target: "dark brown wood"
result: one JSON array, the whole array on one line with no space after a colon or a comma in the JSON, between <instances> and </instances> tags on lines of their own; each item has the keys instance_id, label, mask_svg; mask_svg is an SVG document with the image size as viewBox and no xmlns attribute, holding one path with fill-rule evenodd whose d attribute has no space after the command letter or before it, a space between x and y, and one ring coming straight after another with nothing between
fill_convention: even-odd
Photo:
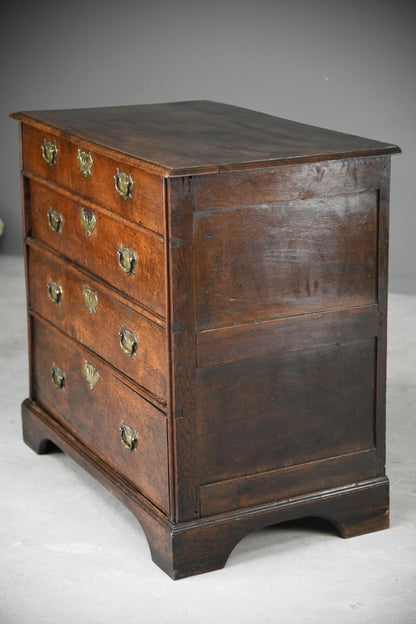
<instances>
[{"instance_id":1,"label":"dark brown wood","mask_svg":"<svg viewBox=\"0 0 416 624\"><path fill-rule=\"evenodd\" d=\"M375 339L324 347L261 359L249 359L228 364L198 369L198 411L200 426L200 447L201 483L205 484L279 468L373 448L375 420L374 409L374 384L376 368Z\"/></svg>"},{"instance_id":2,"label":"dark brown wood","mask_svg":"<svg viewBox=\"0 0 416 624\"><path fill-rule=\"evenodd\" d=\"M80 343L96 353L154 395L162 404L166 404L167 355L166 340L164 328L146 317L143 311L122 299L115 298L113 292L102 284L96 281L87 273L62 261L59 257L42 248L35 241L30 241L29 252L29 306L39 314ZM132 357L125 353L120 344L120 332L123 327L137 336L137 346ZM97 305L91 313L85 304L83 292L85 287L93 291L97 299ZM63 290L58 303L53 302L48 293L48 285L53 281Z\"/></svg>"},{"instance_id":3,"label":"dark brown wood","mask_svg":"<svg viewBox=\"0 0 416 624\"><path fill-rule=\"evenodd\" d=\"M202 516L212 516L220 513L247 508L276 500L276 492L279 492L279 499L283 500L313 492L317 492L325 488L337 487L360 481L364 479L372 479L378 476L378 465L376 449L365 450L294 465L215 482L201 487L201 510Z\"/></svg>"},{"instance_id":4,"label":"dark brown wood","mask_svg":"<svg viewBox=\"0 0 416 624\"><path fill-rule=\"evenodd\" d=\"M164 234L164 210L162 189L163 178L130 166L126 167L124 162L119 159L110 159L94 151L94 147L83 141L72 142L58 134L46 133L35 128L24 126L23 133L23 170L54 182L119 214L160 234ZM124 200L116 190L114 177L118 168L126 173L131 174L134 182L131 199ZM56 142L58 151L56 166L49 166L42 157L41 147L45 138ZM93 161L91 175L85 177L80 171L77 159L78 148L91 154Z\"/></svg>"},{"instance_id":5,"label":"dark brown wood","mask_svg":"<svg viewBox=\"0 0 416 624\"><path fill-rule=\"evenodd\" d=\"M379 203L379 236L377 256L379 269L378 292L378 300L380 319L380 331L377 343L377 376L375 392L376 418L376 427L375 432L379 475L385 474L386 452L385 448L386 414L386 383L387 337L387 314L388 280L389 207L390 183L390 158L385 156L384 160L380 184Z\"/></svg>"},{"instance_id":6,"label":"dark brown wood","mask_svg":"<svg viewBox=\"0 0 416 624\"><path fill-rule=\"evenodd\" d=\"M52 329L45 323L35 318L33 322L33 396L35 401L67 426L75 435L81 439L99 456L105 458L115 470L134 483L139 490L166 512L168 508L167 453L166 436L166 417L129 388L105 363ZM120 428L123 421L138 432L137 448L132 451L124 447L121 441ZM91 364L99 374L99 380L95 387L91 388L84 372L85 361ZM52 381L51 372L52 366L58 366L65 374L64 388L57 388Z\"/></svg>"},{"instance_id":7,"label":"dark brown wood","mask_svg":"<svg viewBox=\"0 0 416 624\"><path fill-rule=\"evenodd\" d=\"M379 186L383 156L371 158L351 158L338 160L286 165L276 167L256 168L217 174L199 175L193 179L194 210L201 211L247 207L282 201L291 201L316 197L326 197L377 190Z\"/></svg>"},{"instance_id":8,"label":"dark brown wood","mask_svg":"<svg viewBox=\"0 0 416 624\"><path fill-rule=\"evenodd\" d=\"M22 193L28 299L30 396L22 405L24 440L39 454L57 447L67 452L108 487L139 519L148 540L153 560L174 579L222 568L235 545L250 531L279 522L311 516L329 520L344 537L388 527L389 494L385 466L385 399L388 217L390 154L400 151L396 146L308 126L231 106L203 101L100 109L19 113L13 116L22 122ZM116 191L114 177L116 169L133 175L132 198L123 199ZM41 154L43 139L57 140L57 163L48 165ZM92 176L84 176L77 163L78 148L92 154ZM120 265L120 249L135 250L133 271L125 272ZM98 297L95 311L88 311L82 293L86 287ZM60 232L54 231L47 214L57 209L62 219ZM95 217L95 227L88 231L86 220Z\"/></svg>"},{"instance_id":9,"label":"dark brown wood","mask_svg":"<svg viewBox=\"0 0 416 624\"><path fill-rule=\"evenodd\" d=\"M196 242L197 326L199 330L310 312L368 305L376 302L377 277L378 193L371 192L277 203L197 213L195 219Z\"/></svg>"},{"instance_id":10,"label":"dark brown wood","mask_svg":"<svg viewBox=\"0 0 416 624\"><path fill-rule=\"evenodd\" d=\"M102 208L88 206L88 212L93 213L98 223L89 237L82 226L81 213L85 203L61 194L35 181L31 181L30 187L32 220L32 235L50 248L83 266L151 310L163 317L165 316L165 276L163 239L151 234L143 229L134 228L118 217L111 215ZM121 246L135 251L137 259L134 273L128 274L119 266L118 255ZM48 214L51 207L62 215L62 233L56 233L49 227Z\"/></svg>"},{"instance_id":11,"label":"dark brown wood","mask_svg":"<svg viewBox=\"0 0 416 624\"><path fill-rule=\"evenodd\" d=\"M171 334L171 381L172 385L171 412L173 438L174 486L174 497L175 503L173 519L177 522L193 520L200 516L199 485L198 424L196 418L196 338L194 325L195 321L194 265L192 198L189 179L177 179L168 181L167 205L169 226L169 250L170 314L169 323Z\"/></svg>"},{"instance_id":12,"label":"dark brown wood","mask_svg":"<svg viewBox=\"0 0 416 624\"><path fill-rule=\"evenodd\" d=\"M158 168L164 175L190 175L203 172L290 162L314 161L337 158L394 153L400 151L397 146L351 135L315 127L234 106L208 101L193 101L146 105L57 111L34 111L14 114L15 118L37 127L58 130L72 137L99 144L127 155L140 159L140 166L145 168L148 163L152 169Z\"/></svg>"},{"instance_id":13,"label":"dark brown wood","mask_svg":"<svg viewBox=\"0 0 416 624\"><path fill-rule=\"evenodd\" d=\"M367 306L357 306L352 308L285 317L261 322L251 322L197 332L197 350L198 366L201 367L247 359L271 356L278 350L280 354L331 345L347 341L356 341L369 336L377 336L379 328L378 306L375 304Z\"/></svg>"},{"instance_id":14,"label":"dark brown wood","mask_svg":"<svg viewBox=\"0 0 416 624\"><path fill-rule=\"evenodd\" d=\"M79 440L75 438L46 412L26 399L22 406L23 429L25 442L37 453L45 453L51 449L51 443L57 445L90 472L102 483L112 491L135 516L141 524L149 544L153 561L173 579L178 579L223 568L235 545L250 532L278 523L300 518L322 518L330 522L342 537L346 538L388 528L389 524L389 510L388 506L389 490L388 480L384 477L339 488L333 488L313 494L216 516L194 522L175 524L169 521L136 490L130 486L104 462Z\"/></svg>"}]
</instances>

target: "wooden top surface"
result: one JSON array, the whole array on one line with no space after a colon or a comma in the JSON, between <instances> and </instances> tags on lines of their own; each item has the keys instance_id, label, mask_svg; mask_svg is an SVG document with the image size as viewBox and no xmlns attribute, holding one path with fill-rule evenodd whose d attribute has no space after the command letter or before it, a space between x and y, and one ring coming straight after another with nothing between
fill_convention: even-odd
<instances>
[{"instance_id":1,"label":"wooden top surface","mask_svg":"<svg viewBox=\"0 0 416 624\"><path fill-rule=\"evenodd\" d=\"M307 125L238 107L210 101L187 101L172 103L81 109L33 111L14 113L11 117L43 129L50 127L72 137L79 138L140 160L144 167L168 176L215 172L257 166L265 166L328 159L396 153L401 149L394 145Z\"/></svg>"}]
</instances>

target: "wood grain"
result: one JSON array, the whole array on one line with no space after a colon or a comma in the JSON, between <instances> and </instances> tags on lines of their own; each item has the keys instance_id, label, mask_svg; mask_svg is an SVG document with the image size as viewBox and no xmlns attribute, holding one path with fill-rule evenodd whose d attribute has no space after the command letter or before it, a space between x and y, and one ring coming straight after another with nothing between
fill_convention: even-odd
<instances>
[{"instance_id":1,"label":"wood grain","mask_svg":"<svg viewBox=\"0 0 416 624\"><path fill-rule=\"evenodd\" d=\"M165 406L167 395L166 383L167 377L167 348L164 328L146 317L140 309L134 308L130 301L115 297L114 292L95 280L86 272L79 270L76 266L63 262L60 257L49 252L32 241L29 248L29 304L32 309L73 338L96 353L129 377L136 383L150 392ZM125 353L120 346L120 332L123 327L136 335L138 345L132 357ZM93 313L86 307L82 292L85 287L95 293L98 303ZM49 298L47 285L52 281L56 283L62 288L62 295L59 302L55 303Z\"/></svg>"},{"instance_id":2,"label":"wood grain","mask_svg":"<svg viewBox=\"0 0 416 624\"><path fill-rule=\"evenodd\" d=\"M149 544L153 561L174 580L223 568L230 554L238 542L252 531L278 523L300 518L323 518L331 523L343 538L389 528L389 485L387 479L383 477L293 498L186 523L176 524L171 522L130 484L112 470L80 440L76 439L57 421L35 403L25 400L22 406L23 433L25 442L37 453L47 453L53 443L61 448L92 474L128 507L141 524Z\"/></svg>"},{"instance_id":3,"label":"wood grain","mask_svg":"<svg viewBox=\"0 0 416 624\"><path fill-rule=\"evenodd\" d=\"M201 211L267 204L279 201L291 201L316 197L324 197L377 190L379 188L383 157L352 158L286 165L240 171L233 171L195 176L193 182L194 211Z\"/></svg>"},{"instance_id":4,"label":"wood grain","mask_svg":"<svg viewBox=\"0 0 416 624\"><path fill-rule=\"evenodd\" d=\"M388 230L390 154L401 151L397 146L315 127L219 103L200 101L122 107L17 113L12 116L20 121L23 216L28 302L30 397L22 405L24 440L38 453L48 452L54 444L70 454L120 498L142 523L154 561L174 579L223 567L231 550L248 532L278 522L308 516L326 518L346 537L388 527L389 494L385 466L385 403ZM115 170L133 174L132 198L122 199L115 188ZM57 164L47 165L41 154L43 139L57 140ZM122 352L119 335L125 329L137 337L134 356ZM123 422L137 432L137 450L124 448L121 437ZM92 175L83 176L77 161L78 148L92 155ZM81 293L86 286L99 297L95 313L87 310ZM137 259L127 274L120 265L120 250L133 250ZM57 233L47 217L52 209L60 212L61 230ZM48 289L52 281L60 285L60 299L53 303ZM51 371L58 366L66 376L54 384Z\"/></svg>"},{"instance_id":5,"label":"wood grain","mask_svg":"<svg viewBox=\"0 0 416 624\"><path fill-rule=\"evenodd\" d=\"M200 446L201 484L205 484L373 448L375 443L374 387L376 372L376 349L375 338L356 342L285 354L267 358L246 360L198 369L198 413L200 421Z\"/></svg>"},{"instance_id":6,"label":"wood grain","mask_svg":"<svg viewBox=\"0 0 416 624\"><path fill-rule=\"evenodd\" d=\"M195 213L197 307L196 312L198 330L310 312L371 304L376 301L377 278L378 194L374 191L326 198L316 198L248 207Z\"/></svg>"},{"instance_id":7,"label":"wood grain","mask_svg":"<svg viewBox=\"0 0 416 624\"><path fill-rule=\"evenodd\" d=\"M90 236L83 230L81 219L82 202L52 190L33 179L30 186L30 205L32 224L31 235L57 252L97 275L119 290L163 317L165 316L165 273L163 240L141 229L131 227L124 221L112 216L102 208L91 209L88 205L88 212L93 213L98 223ZM134 250L138 258L133 274L124 273L118 262L118 253L121 246ZM48 213L51 207L61 213L63 221L62 231L58 234L51 230L48 223Z\"/></svg>"},{"instance_id":8,"label":"wood grain","mask_svg":"<svg viewBox=\"0 0 416 624\"><path fill-rule=\"evenodd\" d=\"M42 129L47 128L57 130L75 138L79 137L139 159L141 166L156 170L167 176L184 175L257 165L265 166L279 163L313 161L337 158L400 152L397 146L276 117L235 106L208 101L179 102L147 105L53 111L32 111L13 114L15 118Z\"/></svg>"},{"instance_id":9,"label":"wood grain","mask_svg":"<svg viewBox=\"0 0 416 624\"><path fill-rule=\"evenodd\" d=\"M378 306L374 304L367 306L359 306L354 308L297 315L268 321L248 323L197 332L197 364L201 367L253 358L269 357L277 353L281 354L343 343L377 336L379 331L379 317Z\"/></svg>"},{"instance_id":10,"label":"wood grain","mask_svg":"<svg viewBox=\"0 0 416 624\"><path fill-rule=\"evenodd\" d=\"M146 496L166 513L169 507L166 415L157 410L121 381L103 361L98 359L90 352L83 349L46 324L33 318L33 398L63 424L115 470L131 481ZM137 451L130 451L122 445L119 430L123 420L138 433ZM84 363L86 359L100 374L98 384L91 390L84 374ZM65 388L59 389L51 382L51 369L54 364L66 373Z\"/></svg>"},{"instance_id":11,"label":"wood grain","mask_svg":"<svg viewBox=\"0 0 416 624\"><path fill-rule=\"evenodd\" d=\"M59 134L43 131L24 125L23 130L23 170L34 174L60 185L113 211L160 234L164 234L163 178L132 166L115 157L109 158L96 151L93 146L82 140L73 142ZM124 200L116 190L114 177L118 169L132 175L134 183L131 199ZM42 157L41 146L45 138L50 141L56 141L58 152L56 165L50 166ZM78 148L91 154L93 163L90 176L85 177L80 171L77 159Z\"/></svg>"},{"instance_id":12,"label":"wood grain","mask_svg":"<svg viewBox=\"0 0 416 624\"><path fill-rule=\"evenodd\" d=\"M168 251L170 316L169 320L172 394L171 398L172 446L174 469L174 478L175 506L173 510L173 518L175 522L191 521L200 516L199 481L198 426L196 408L196 338L194 326L195 320L194 270L193 217L190 205L192 198L189 179L170 180L167 187L167 204L169 227L169 247Z\"/></svg>"},{"instance_id":13,"label":"wood grain","mask_svg":"<svg viewBox=\"0 0 416 624\"><path fill-rule=\"evenodd\" d=\"M337 487L364 480L375 478L378 472L376 449L372 449L298 464L292 466L226 480L202 486L201 491L201 510L203 516L210 516L235 510L247 508L276 500L276 492L279 492L279 499L283 500L312 492L318 492L326 488Z\"/></svg>"}]
</instances>

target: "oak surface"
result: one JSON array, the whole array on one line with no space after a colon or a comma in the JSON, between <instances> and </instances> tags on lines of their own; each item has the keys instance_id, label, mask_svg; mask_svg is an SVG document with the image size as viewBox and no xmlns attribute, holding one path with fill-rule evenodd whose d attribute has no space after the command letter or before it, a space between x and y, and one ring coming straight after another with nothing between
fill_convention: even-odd
<instances>
[{"instance_id":1,"label":"oak surface","mask_svg":"<svg viewBox=\"0 0 416 624\"><path fill-rule=\"evenodd\" d=\"M82 138L139 159L143 167L155 168L167 175L190 175L201 172L240 168L250 165L273 165L278 163L312 161L353 156L393 153L399 151L397 146L330 130L324 129L226 104L208 101L179 102L147 105L53 111L31 111L14 114L15 118L37 126L53 128L67 135Z\"/></svg>"},{"instance_id":2,"label":"oak surface","mask_svg":"<svg viewBox=\"0 0 416 624\"><path fill-rule=\"evenodd\" d=\"M388 527L389 486L385 471L385 388L390 154L400 151L397 146L309 126L220 103L198 101L108 108L18 113L13 116L21 122L23 217L28 304L30 395L22 404L24 441L39 454L57 445L103 482L137 516L148 538L153 560L174 579L221 568L237 542L252 530L294 518L317 516L329 520L344 538ZM116 189L117 171L131 175L134 182L125 200ZM42 154L44 140L56 142L55 163L48 164ZM78 149L91 156L91 176L79 168ZM86 306L85 290L95 306Z\"/></svg>"}]
</instances>

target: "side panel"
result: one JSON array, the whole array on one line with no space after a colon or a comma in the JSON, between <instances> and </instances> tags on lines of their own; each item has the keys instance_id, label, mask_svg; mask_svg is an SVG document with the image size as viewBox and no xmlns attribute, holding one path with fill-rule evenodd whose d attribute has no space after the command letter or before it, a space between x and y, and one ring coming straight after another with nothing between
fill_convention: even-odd
<instances>
[{"instance_id":1,"label":"side panel","mask_svg":"<svg viewBox=\"0 0 416 624\"><path fill-rule=\"evenodd\" d=\"M376 296L378 192L371 191L331 197L317 198L203 212L198 213L195 220L197 271L197 326L199 330L310 312L373 304Z\"/></svg>"},{"instance_id":2,"label":"side panel","mask_svg":"<svg viewBox=\"0 0 416 624\"><path fill-rule=\"evenodd\" d=\"M374 391L376 366L375 339L307 350L261 359L249 359L234 363L203 368L198 370L198 411L201 415L201 439L200 444L201 480L203 484L246 475L371 449L374 445Z\"/></svg>"},{"instance_id":3,"label":"side panel","mask_svg":"<svg viewBox=\"0 0 416 624\"><path fill-rule=\"evenodd\" d=\"M385 394L385 337L387 252L388 178L389 156L274 168L266 172L238 172L198 177L194 182L194 234L196 361L196 404L198 427L202 516L207 516L296 495L384 476Z\"/></svg>"}]
</instances>

